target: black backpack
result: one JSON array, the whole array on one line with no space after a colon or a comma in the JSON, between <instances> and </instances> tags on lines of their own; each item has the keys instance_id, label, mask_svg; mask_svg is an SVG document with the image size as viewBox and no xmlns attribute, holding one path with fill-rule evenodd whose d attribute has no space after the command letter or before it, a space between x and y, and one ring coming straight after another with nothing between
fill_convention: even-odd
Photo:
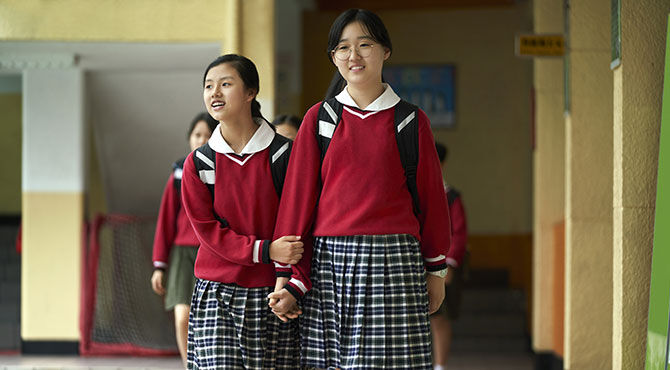
<instances>
[{"instance_id":1,"label":"black backpack","mask_svg":"<svg viewBox=\"0 0 670 370\"><path fill-rule=\"evenodd\" d=\"M186 157L183 158L177 161L172 164L173 172L173 184L176 190L177 190L177 194L181 194L181 182L183 170L183 166L186 159Z\"/></svg>"},{"instance_id":2,"label":"black backpack","mask_svg":"<svg viewBox=\"0 0 670 370\"><path fill-rule=\"evenodd\" d=\"M269 147L269 155L270 167L274 186L278 196L281 197L287 167L292 146L292 141L276 133ZM200 174L200 178L207 186L210 192L212 199L214 203L214 197L216 153L206 142L204 145L194 151L193 159L196 171ZM221 223L221 227L227 227L229 222L215 214L215 218Z\"/></svg>"},{"instance_id":3,"label":"black backpack","mask_svg":"<svg viewBox=\"0 0 670 370\"><path fill-rule=\"evenodd\" d=\"M409 191L411 195L413 203L414 214L419 216L420 212L418 190L416 182L416 176L419 154L418 135L418 107L404 100L402 100L395 106L394 123L396 140ZM339 124L344 106L333 97L324 101L318 111L316 133L317 141L321 151L321 160L323 160L335 130Z\"/></svg>"},{"instance_id":4,"label":"black backpack","mask_svg":"<svg viewBox=\"0 0 670 370\"><path fill-rule=\"evenodd\" d=\"M455 201L459 198L460 198L461 194L456 189L450 188L448 189L447 195L448 205L451 206L452 206Z\"/></svg>"}]
</instances>

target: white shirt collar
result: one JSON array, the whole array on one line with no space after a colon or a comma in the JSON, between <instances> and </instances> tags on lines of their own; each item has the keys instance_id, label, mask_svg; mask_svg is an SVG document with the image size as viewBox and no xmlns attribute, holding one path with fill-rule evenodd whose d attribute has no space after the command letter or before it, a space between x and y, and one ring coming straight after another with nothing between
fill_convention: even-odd
<instances>
[{"instance_id":1,"label":"white shirt collar","mask_svg":"<svg viewBox=\"0 0 670 370\"><path fill-rule=\"evenodd\" d=\"M264 119L258 118L254 118L255 121L259 126L255 133L242 150L240 155L250 154L262 151L268 147L274 138L275 132ZM224 154L236 154L223 137L220 130L220 122L207 142L214 151Z\"/></svg>"},{"instance_id":2,"label":"white shirt collar","mask_svg":"<svg viewBox=\"0 0 670 370\"><path fill-rule=\"evenodd\" d=\"M401 99L393 90L390 85L384 83L383 85L385 89L383 93L379 97L366 107L362 108L358 106L348 92L347 87L346 87L335 97L339 102L345 105L355 107L361 110L368 111L381 111L395 106Z\"/></svg>"}]
</instances>

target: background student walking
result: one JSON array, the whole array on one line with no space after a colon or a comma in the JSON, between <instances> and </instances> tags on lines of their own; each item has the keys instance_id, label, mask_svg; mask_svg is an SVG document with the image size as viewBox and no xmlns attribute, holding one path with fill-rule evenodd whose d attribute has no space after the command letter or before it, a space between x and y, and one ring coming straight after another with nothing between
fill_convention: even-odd
<instances>
[{"instance_id":1,"label":"background student walking","mask_svg":"<svg viewBox=\"0 0 670 370\"><path fill-rule=\"evenodd\" d=\"M467 226L465 211L461 195L457 190L449 185L444 177L444 186L448 201L452 234L452 244L447 255L448 272L445 281L445 298L438 311L430 315L433 340L433 354L434 370L445 370L448 363L452 340L452 322L459 317L462 293L464 282L464 269L466 268ZM436 148L444 174L446 172L448 150L446 146L436 141Z\"/></svg>"},{"instance_id":2,"label":"background student walking","mask_svg":"<svg viewBox=\"0 0 670 370\"><path fill-rule=\"evenodd\" d=\"M428 118L423 111L401 100L389 85L382 83L382 68L392 51L391 40L381 19L374 13L360 9L351 9L338 16L331 28L328 43L328 57L339 72L325 101L309 108L295 141L280 207L274 236L295 235L314 238L313 246L306 244L305 253L300 263L289 268L278 267L278 285L270 303L277 314L285 319L296 316L295 301L304 296L301 320L302 364L307 367L353 369L432 369L429 314L438 308L443 299L447 251L450 244L449 217L441 173Z\"/></svg>"},{"instance_id":3,"label":"background student walking","mask_svg":"<svg viewBox=\"0 0 670 370\"><path fill-rule=\"evenodd\" d=\"M182 360L186 365L186 353L188 322L190 302L195 282L195 278L193 274L195 259L197 252L198 240L185 213L181 200L181 179L185 157L173 163L173 171L168 180L163 192L153 245L153 261L154 271L151 278L152 289L159 295L165 295L165 310L174 310L176 340ZM204 144L209 138L218 123L206 112L201 112L191 122L187 136L191 152ZM163 279L167 269L167 282Z\"/></svg>"}]
</instances>

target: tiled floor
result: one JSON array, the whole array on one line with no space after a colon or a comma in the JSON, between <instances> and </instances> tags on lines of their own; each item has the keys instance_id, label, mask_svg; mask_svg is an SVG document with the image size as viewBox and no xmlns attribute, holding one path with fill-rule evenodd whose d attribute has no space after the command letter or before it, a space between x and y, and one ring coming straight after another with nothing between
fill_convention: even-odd
<instances>
[{"instance_id":1,"label":"tiled floor","mask_svg":"<svg viewBox=\"0 0 670 370\"><path fill-rule=\"evenodd\" d=\"M22 356L16 355L0 356L0 370L80 370L85 369L106 370L129 369L139 370L150 369L181 369L181 361L175 357L166 358L146 357L98 357L48 356ZM532 358L530 354L495 354L474 353L453 356L448 370L487 370L491 369L502 370L529 370L533 368Z\"/></svg>"}]
</instances>

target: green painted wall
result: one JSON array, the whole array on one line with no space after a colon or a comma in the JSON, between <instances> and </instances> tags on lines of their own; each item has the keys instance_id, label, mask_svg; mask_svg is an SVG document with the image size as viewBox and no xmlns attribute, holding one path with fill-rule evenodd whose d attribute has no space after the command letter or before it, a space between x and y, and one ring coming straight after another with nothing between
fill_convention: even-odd
<instances>
[{"instance_id":1,"label":"green painted wall","mask_svg":"<svg viewBox=\"0 0 670 370\"><path fill-rule=\"evenodd\" d=\"M0 158L3 158L0 162L0 215L17 215L21 213L21 142L22 138L21 131L21 102L22 98L21 91L21 76L0 76Z\"/></svg>"},{"instance_id":2,"label":"green painted wall","mask_svg":"<svg viewBox=\"0 0 670 370\"><path fill-rule=\"evenodd\" d=\"M667 190L670 185L670 20L668 30L668 36L666 40L666 55L662 113L659 152L658 176L654 234L651 284L650 291L646 363L645 369L666 369L666 359L668 332L668 324L670 312L670 268L667 267L670 260L670 229L668 225L670 221L670 191Z\"/></svg>"}]
</instances>

